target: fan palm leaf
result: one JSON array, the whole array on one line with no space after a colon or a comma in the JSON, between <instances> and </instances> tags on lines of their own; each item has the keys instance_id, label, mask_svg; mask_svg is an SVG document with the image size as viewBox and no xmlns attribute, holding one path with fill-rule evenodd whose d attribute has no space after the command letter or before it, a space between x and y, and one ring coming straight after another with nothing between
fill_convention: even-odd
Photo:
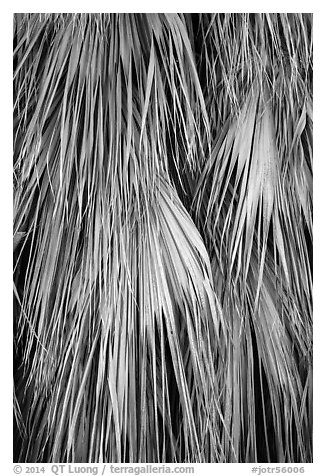
<instances>
[{"instance_id":1,"label":"fan palm leaf","mask_svg":"<svg viewBox=\"0 0 326 476\"><path fill-rule=\"evenodd\" d=\"M16 455L17 461L43 462L197 462L310 461L312 456L311 433L312 276L311 265L312 222L312 70L311 15L303 14L18 14L14 15L14 299Z\"/></svg>"}]
</instances>

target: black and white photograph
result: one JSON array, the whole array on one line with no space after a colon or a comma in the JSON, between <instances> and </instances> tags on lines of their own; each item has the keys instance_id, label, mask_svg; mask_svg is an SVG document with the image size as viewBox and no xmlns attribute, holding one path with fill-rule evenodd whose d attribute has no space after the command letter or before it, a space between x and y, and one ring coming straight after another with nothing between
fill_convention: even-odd
<instances>
[{"instance_id":1,"label":"black and white photograph","mask_svg":"<svg viewBox=\"0 0 326 476\"><path fill-rule=\"evenodd\" d=\"M294 472L313 460L313 22L313 13L212 13L16 13L12 14L13 79L13 463L23 464L113 464L194 465L198 463L247 463L282 468L291 463Z\"/></svg>"}]
</instances>

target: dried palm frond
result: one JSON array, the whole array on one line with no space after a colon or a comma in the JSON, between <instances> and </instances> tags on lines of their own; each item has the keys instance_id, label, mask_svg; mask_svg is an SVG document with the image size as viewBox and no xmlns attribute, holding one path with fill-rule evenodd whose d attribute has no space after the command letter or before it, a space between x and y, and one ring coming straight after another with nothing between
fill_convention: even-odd
<instances>
[{"instance_id":1,"label":"dried palm frond","mask_svg":"<svg viewBox=\"0 0 326 476\"><path fill-rule=\"evenodd\" d=\"M258 461L307 462L312 460L312 368L312 22L310 14L15 14L14 20L14 301L16 461L35 462L251 462Z\"/></svg>"}]
</instances>

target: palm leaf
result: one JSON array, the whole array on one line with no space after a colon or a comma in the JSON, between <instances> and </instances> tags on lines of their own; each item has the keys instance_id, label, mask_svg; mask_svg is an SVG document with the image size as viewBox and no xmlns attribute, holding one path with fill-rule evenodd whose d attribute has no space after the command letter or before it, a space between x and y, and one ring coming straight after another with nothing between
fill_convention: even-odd
<instances>
[{"instance_id":1,"label":"palm leaf","mask_svg":"<svg viewBox=\"0 0 326 476\"><path fill-rule=\"evenodd\" d=\"M311 461L312 274L311 269L312 222L312 22L309 14L18 14L14 16L14 149L15 411L17 426L15 459L30 462L196 462Z\"/></svg>"}]
</instances>

